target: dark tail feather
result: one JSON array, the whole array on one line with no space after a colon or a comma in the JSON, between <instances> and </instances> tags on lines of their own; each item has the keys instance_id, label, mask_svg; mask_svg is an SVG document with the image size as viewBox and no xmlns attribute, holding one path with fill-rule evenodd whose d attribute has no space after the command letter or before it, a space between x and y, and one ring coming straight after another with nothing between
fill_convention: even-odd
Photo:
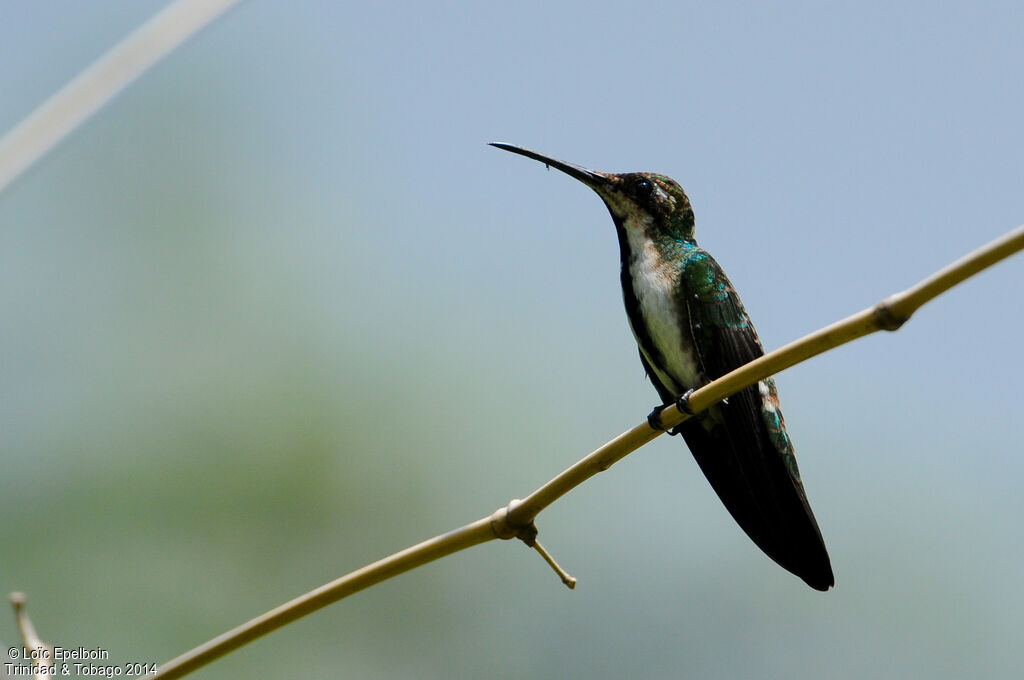
<instances>
[{"instance_id":1,"label":"dark tail feather","mask_svg":"<svg viewBox=\"0 0 1024 680\"><path fill-rule=\"evenodd\" d=\"M765 553L783 567L801 578L814 589L825 591L835 584L826 548L800 482L792 449L786 438L784 444L771 437L763 416L760 396L755 385L733 396L712 408L703 416L684 422L681 432L696 460L710 483L737 523Z\"/></svg>"}]
</instances>

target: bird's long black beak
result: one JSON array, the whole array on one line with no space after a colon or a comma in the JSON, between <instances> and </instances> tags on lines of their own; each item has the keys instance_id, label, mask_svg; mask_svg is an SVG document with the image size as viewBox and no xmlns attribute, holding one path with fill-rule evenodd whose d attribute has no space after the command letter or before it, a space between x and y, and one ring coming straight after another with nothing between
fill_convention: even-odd
<instances>
[{"instance_id":1,"label":"bird's long black beak","mask_svg":"<svg viewBox=\"0 0 1024 680\"><path fill-rule=\"evenodd\" d=\"M549 167L553 167L577 179L593 189L598 190L609 182L605 174L543 155L527 148L504 143L490 143L491 146L525 156L541 162Z\"/></svg>"}]
</instances>

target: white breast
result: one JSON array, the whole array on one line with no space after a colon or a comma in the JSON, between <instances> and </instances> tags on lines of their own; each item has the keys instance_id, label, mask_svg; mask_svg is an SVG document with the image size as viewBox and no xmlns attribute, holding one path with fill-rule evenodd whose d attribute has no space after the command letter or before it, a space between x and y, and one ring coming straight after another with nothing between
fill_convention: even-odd
<instances>
[{"instance_id":1,"label":"white breast","mask_svg":"<svg viewBox=\"0 0 1024 680\"><path fill-rule=\"evenodd\" d=\"M628 265L636 296L652 343L664 361L657 362L645 353L646 358L662 383L678 395L700 384L699 373L688 332L689 319L681 316L675 305L674 294L678 286L680 273L678 268L665 261L658 250L643 234L643 230L627 223L625 227L633 257Z\"/></svg>"}]
</instances>

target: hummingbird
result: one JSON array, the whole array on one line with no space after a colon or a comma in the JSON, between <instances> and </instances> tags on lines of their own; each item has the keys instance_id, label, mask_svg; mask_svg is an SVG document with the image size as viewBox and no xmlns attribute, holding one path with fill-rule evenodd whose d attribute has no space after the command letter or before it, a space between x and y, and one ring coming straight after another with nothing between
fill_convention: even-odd
<instances>
[{"instance_id":1,"label":"hummingbird","mask_svg":"<svg viewBox=\"0 0 1024 680\"><path fill-rule=\"evenodd\" d=\"M594 171L514 145L493 142L492 146L537 160L582 182L596 192L611 213L619 243L622 293L629 323L639 349L640 361L663 403L647 417L652 428L664 430L659 414L664 406L675 402L681 411L694 415L669 432L682 435L702 471L735 521L765 554L816 590L827 591L835 582L822 536L805 494L773 378L766 378L695 415L688 407L688 396L696 389L765 354L751 320L729 279L711 255L697 245L694 237L695 217L688 197L678 183L665 175L643 172L617 174Z\"/></svg>"}]
</instances>

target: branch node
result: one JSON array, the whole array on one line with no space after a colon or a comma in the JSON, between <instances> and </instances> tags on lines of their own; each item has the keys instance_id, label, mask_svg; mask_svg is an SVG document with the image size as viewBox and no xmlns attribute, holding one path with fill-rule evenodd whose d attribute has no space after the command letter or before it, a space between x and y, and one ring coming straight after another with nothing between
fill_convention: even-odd
<instances>
[{"instance_id":1,"label":"branch node","mask_svg":"<svg viewBox=\"0 0 1024 680\"><path fill-rule=\"evenodd\" d=\"M895 300L891 297L877 303L872 310L872 314L873 320L877 327L887 331L893 331L897 330L910 318L909 314L900 314L894 311L892 304Z\"/></svg>"},{"instance_id":2,"label":"branch node","mask_svg":"<svg viewBox=\"0 0 1024 680\"><path fill-rule=\"evenodd\" d=\"M576 578L572 576L563 569L543 547L539 542L534 539L532 547L536 550L556 573L564 584L570 589L574 589L577 582Z\"/></svg>"},{"instance_id":3,"label":"branch node","mask_svg":"<svg viewBox=\"0 0 1024 680\"><path fill-rule=\"evenodd\" d=\"M510 512L520 503L520 499L512 499L508 505L495 511L491 516L491 526L495 536L504 540L519 538L529 547L533 547L538 531L536 526L532 521L525 525L513 525L509 520Z\"/></svg>"}]
</instances>

